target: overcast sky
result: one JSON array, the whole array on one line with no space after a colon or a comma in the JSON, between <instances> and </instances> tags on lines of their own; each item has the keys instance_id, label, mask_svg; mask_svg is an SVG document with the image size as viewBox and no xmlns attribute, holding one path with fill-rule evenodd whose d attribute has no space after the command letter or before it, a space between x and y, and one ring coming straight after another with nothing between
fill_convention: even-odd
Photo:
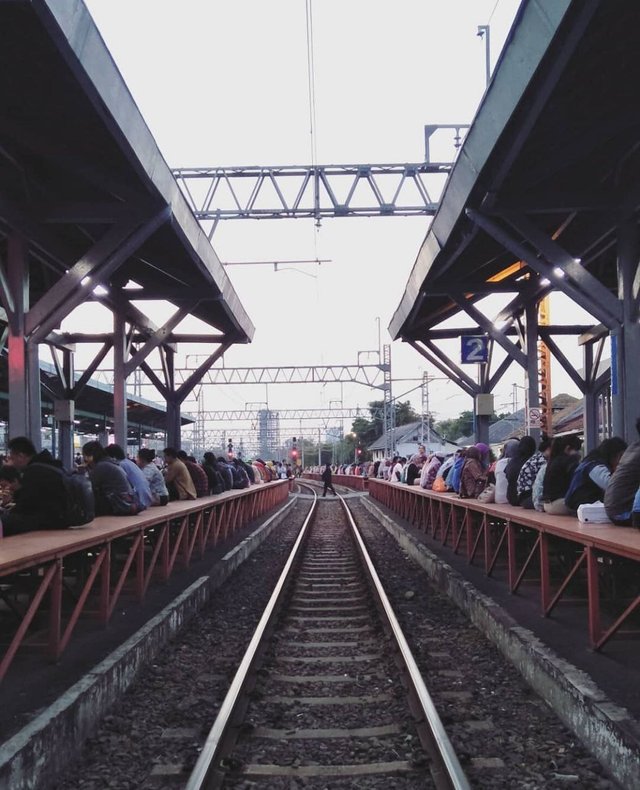
<instances>
[{"instance_id":1,"label":"overcast sky","mask_svg":"<svg viewBox=\"0 0 640 790\"><path fill-rule=\"evenodd\" d=\"M180 0L87 0L88 6L126 82L170 167L182 166L311 164L305 0ZM491 25L491 62L495 64L520 0L314 0L312 7L316 105L315 143L318 164L416 162L424 159L423 126L432 123L470 123L485 88L485 43L476 35L478 25ZM378 348L378 325L382 325L382 343L391 342L386 329L404 291L407 279L429 224L429 218L341 219L326 219L318 230L312 220L234 221L220 223L212 242L222 262L328 258L332 262L275 272L272 267L228 267L227 272L256 329L252 345L232 347L223 360L227 367L280 365L355 364L359 351ZM292 386L222 386L207 389L207 409L230 409L268 400L271 409L317 407L342 399L346 407L363 406L382 395L360 385ZM436 380L431 384L430 405L438 419L454 416L472 404L452 383ZM393 379L420 379L426 363L412 348L396 342L392 347ZM512 382L524 383L515 367L507 373L495 396L498 410L512 401ZM574 391L554 369L554 391ZM394 396L416 387L419 382L397 381ZM420 409L420 391L407 396Z\"/></svg>"}]
</instances>

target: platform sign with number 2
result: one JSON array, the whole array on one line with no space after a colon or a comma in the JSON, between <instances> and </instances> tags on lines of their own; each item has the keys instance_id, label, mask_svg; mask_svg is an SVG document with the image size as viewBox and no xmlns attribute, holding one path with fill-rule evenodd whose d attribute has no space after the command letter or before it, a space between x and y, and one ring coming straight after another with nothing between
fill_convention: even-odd
<instances>
[{"instance_id":1,"label":"platform sign with number 2","mask_svg":"<svg viewBox=\"0 0 640 790\"><path fill-rule=\"evenodd\" d=\"M488 337L484 336L463 336L461 339L461 364L480 364L487 363L488 359Z\"/></svg>"}]
</instances>

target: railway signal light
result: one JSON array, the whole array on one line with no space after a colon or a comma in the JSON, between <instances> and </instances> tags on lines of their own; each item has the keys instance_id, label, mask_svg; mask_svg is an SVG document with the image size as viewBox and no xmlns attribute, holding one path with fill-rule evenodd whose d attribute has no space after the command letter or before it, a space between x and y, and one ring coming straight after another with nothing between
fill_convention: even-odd
<instances>
[{"instance_id":1,"label":"railway signal light","mask_svg":"<svg viewBox=\"0 0 640 790\"><path fill-rule=\"evenodd\" d=\"M291 458L295 461L296 461L298 457L297 440L295 436L294 436L292 440Z\"/></svg>"}]
</instances>

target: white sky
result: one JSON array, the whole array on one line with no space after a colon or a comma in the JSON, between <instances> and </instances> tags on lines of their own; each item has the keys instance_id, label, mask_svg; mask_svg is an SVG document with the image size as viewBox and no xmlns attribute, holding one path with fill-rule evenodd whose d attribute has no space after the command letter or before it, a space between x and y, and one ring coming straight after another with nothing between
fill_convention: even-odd
<instances>
[{"instance_id":1,"label":"white sky","mask_svg":"<svg viewBox=\"0 0 640 790\"><path fill-rule=\"evenodd\" d=\"M85 0L127 84L170 167L181 166L310 164L310 149L305 3L301 0ZM485 44L476 34L478 25L491 23L492 65L496 61L520 0L314 0L313 5L315 67L317 160L319 164L417 162L424 159L423 126L428 123L470 123L483 95L485 78ZM355 364L358 351L378 348L378 316L384 342L390 342L386 329L403 292L430 218L326 219L318 231L311 220L222 221L212 242L222 261L331 258L331 263L276 272L270 267L231 267L226 270L256 329L252 345L232 347L223 360L227 367L328 364ZM382 395L359 385L299 385L243 386L207 387L206 408L231 410L268 399L270 408L312 408L342 399L345 407L363 406ZM437 419L455 416L472 404L452 383L432 382L429 404ZM421 378L427 362L407 345L392 344L393 379ZM524 383L514 365L495 394L498 411L512 401L512 382ZM554 368L553 393L577 390ZM392 394L399 395L419 383L398 381ZM574 340L565 351L579 364ZM420 411L420 391L407 396Z\"/></svg>"}]
</instances>

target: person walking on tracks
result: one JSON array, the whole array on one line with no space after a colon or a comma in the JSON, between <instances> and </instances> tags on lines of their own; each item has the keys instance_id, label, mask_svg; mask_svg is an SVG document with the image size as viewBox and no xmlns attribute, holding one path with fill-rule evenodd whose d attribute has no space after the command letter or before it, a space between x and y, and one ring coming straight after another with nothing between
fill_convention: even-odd
<instances>
[{"instance_id":1,"label":"person walking on tracks","mask_svg":"<svg viewBox=\"0 0 640 790\"><path fill-rule=\"evenodd\" d=\"M324 484L323 492L322 496L326 497L327 490L330 490L333 495L337 495L333 487L332 482L332 474L331 467L329 463L327 463L322 473L321 478Z\"/></svg>"}]
</instances>

